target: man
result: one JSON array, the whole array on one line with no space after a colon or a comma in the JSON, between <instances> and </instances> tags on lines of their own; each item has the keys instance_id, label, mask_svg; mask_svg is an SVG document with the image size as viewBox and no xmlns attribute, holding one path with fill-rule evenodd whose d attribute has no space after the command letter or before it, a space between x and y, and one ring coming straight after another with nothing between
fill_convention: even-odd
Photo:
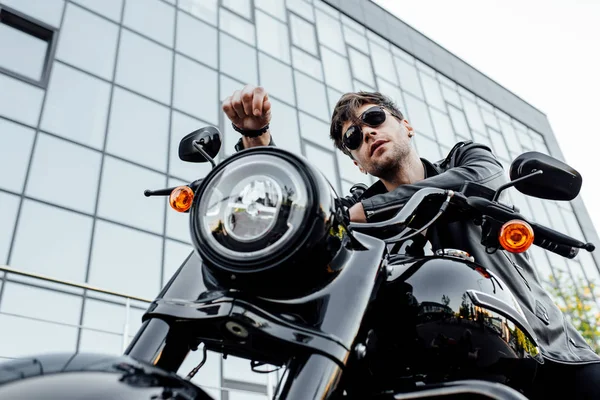
<instances>
[{"instance_id":1,"label":"man","mask_svg":"<svg viewBox=\"0 0 600 400\"><path fill-rule=\"evenodd\" d=\"M434 163L420 158L411 142L416 132L390 99L378 93L345 93L338 102L332 115L330 137L338 149L348 155L361 171L377 177L379 181L367 189L349 209L350 220L360 222L370 222L388 219L418 190L425 187L460 190L465 182L473 181L495 189L505 182L503 168L487 146L468 142L458 143L444 160ZM489 255L480 243L481 229L469 220L434 225L428 229L427 236L434 248L444 247L464 250L480 260L506 283L517 298L538 340L545 362L538 372L534 386L528 395L532 398L545 398L565 389L574 398L600 398L600 357L592 351L583 338L567 320L541 285L538 277L527 256L499 251ZM268 126L271 119L271 106L264 88L247 85L223 102L222 108L236 129L244 134L236 146L236 150L257 146L274 145Z\"/></svg>"}]
</instances>

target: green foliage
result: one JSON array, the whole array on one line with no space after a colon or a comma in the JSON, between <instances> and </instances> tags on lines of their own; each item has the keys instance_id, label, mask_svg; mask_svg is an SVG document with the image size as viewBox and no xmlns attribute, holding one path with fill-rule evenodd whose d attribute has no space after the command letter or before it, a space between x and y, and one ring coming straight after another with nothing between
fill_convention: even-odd
<instances>
[{"instance_id":1,"label":"green foliage","mask_svg":"<svg viewBox=\"0 0 600 400\"><path fill-rule=\"evenodd\" d=\"M561 310L569 318L571 322L593 349L596 353L600 354L600 312L598 312L593 294L596 290L596 286L593 283L588 286L581 278L575 285L571 280L559 273L557 278L550 277L551 288L550 289L551 294L557 299L564 299L564 304L557 304ZM598 292L596 296L600 295Z\"/></svg>"}]
</instances>

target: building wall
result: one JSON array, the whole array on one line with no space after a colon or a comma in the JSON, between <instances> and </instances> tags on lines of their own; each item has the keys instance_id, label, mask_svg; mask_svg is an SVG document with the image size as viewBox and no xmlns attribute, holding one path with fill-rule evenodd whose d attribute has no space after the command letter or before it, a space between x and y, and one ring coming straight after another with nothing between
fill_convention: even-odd
<instances>
[{"instance_id":1,"label":"building wall","mask_svg":"<svg viewBox=\"0 0 600 400\"><path fill-rule=\"evenodd\" d=\"M354 182L372 183L374 178L360 173L347 157L335 151L328 137L328 121L334 104L342 93L355 90L378 90L392 97L416 129L415 145L422 158L441 159L458 140L471 139L488 144L507 167L520 152L535 150L556 155L556 143L544 115L503 88L485 81L486 94L498 89L505 102L495 102L443 68L434 69L417 47L401 46L401 34L388 28L397 22L365 0L329 3L343 8L347 15L320 0L0 0L4 23L0 23L0 227L0 264L65 281L80 283L151 300L191 250L186 217L169 209L164 198L144 198L143 190L182 185L205 175L211 166L182 163L177 156L177 144L184 135L206 124L220 127L225 136L221 158L233 153L238 134L232 130L220 108L220 101L247 83L265 86L273 104L272 131L278 146L305 155L321 169L338 191L346 192ZM126 313L125 298L0 272L0 357L15 357L42 351L99 351L117 354L122 351L124 326L130 337L137 330L146 302L130 300L131 309ZM251 372L247 361L212 355L195 380L223 399L265 398L267 376ZM542 201L509 190L509 198L536 221L581 239L596 235L590 222L569 203ZM561 271L571 279L599 280L599 270L588 252L568 261L535 248L531 253L542 279ZM387 32L372 32L356 20L371 26L385 25ZM187 373L200 358L188 360L181 373ZM428 40L406 30L410 42ZM28 25L14 15L36 23Z\"/></svg>"}]
</instances>

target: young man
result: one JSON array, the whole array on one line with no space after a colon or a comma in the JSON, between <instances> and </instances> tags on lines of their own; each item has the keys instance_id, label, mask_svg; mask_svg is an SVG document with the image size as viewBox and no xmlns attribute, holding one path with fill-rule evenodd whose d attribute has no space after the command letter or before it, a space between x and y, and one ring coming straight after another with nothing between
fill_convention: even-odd
<instances>
[{"instance_id":1,"label":"young man","mask_svg":"<svg viewBox=\"0 0 600 400\"><path fill-rule=\"evenodd\" d=\"M401 208L415 192L425 187L459 190L468 181L478 182L494 189L506 182L502 166L487 146L468 142L458 143L444 160L434 163L420 158L411 142L415 131L390 99L379 93L346 93L339 100L332 115L330 136L336 147L349 156L361 171L377 177L379 181L367 189L349 209L350 220L358 222L372 222L389 218ZM600 398L600 356L594 353L574 327L570 324L543 288L536 272L526 256L499 251L489 255L480 243L481 228L470 221L460 221L434 225L427 230L427 237L435 248L452 248L465 250L499 276L516 296L536 336L545 360L537 375L531 398L545 398L564 388L574 398ZM254 137L243 136L236 146L236 150L257 146L274 145L268 126L271 119L271 106L264 88L247 85L223 102L222 108L237 130Z\"/></svg>"}]
</instances>

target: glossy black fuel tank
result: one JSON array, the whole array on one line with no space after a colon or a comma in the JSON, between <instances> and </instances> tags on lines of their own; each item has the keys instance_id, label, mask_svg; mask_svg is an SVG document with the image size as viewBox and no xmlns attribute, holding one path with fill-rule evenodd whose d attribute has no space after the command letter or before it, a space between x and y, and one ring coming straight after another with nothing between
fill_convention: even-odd
<instances>
[{"instance_id":1,"label":"glossy black fuel tank","mask_svg":"<svg viewBox=\"0 0 600 400\"><path fill-rule=\"evenodd\" d=\"M198 387L174 374L166 372L150 365L138 362L129 357L79 353L77 354L47 354L0 363L0 399L7 400L57 399L66 400L84 399L89 400L120 399L143 400L166 399L207 400L214 399Z\"/></svg>"},{"instance_id":2,"label":"glossy black fuel tank","mask_svg":"<svg viewBox=\"0 0 600 400\"><path fill-rule=\"evenodd\" d=\"M432 256L416 260L392 262L387 281L377 298L373 319L377 341L377 349L371 358L371 368L383 377L393 378L422 374L432 381L441 381L468 377L494 380L507 383L529 381L541 359L532 331L517 303L505 284L483 267L465 259Z\"/></svg>"}]
</instances>

